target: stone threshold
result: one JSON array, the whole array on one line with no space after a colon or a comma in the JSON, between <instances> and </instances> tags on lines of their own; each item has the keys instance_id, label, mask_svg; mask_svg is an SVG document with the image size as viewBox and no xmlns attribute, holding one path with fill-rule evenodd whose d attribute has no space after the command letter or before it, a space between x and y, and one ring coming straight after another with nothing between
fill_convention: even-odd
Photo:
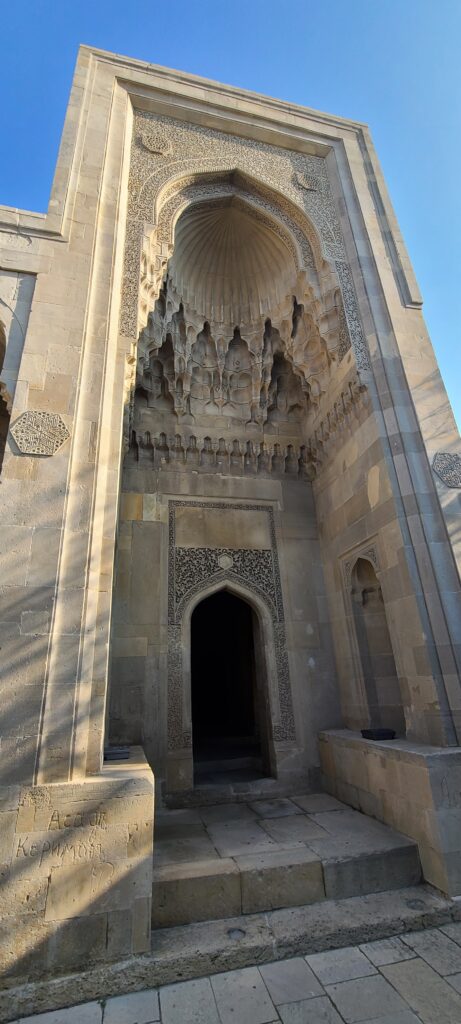
<instances>
[{"instance_id":1,"label":"stone threshold","mask_svg":"<svg viewBox=\"0 0 461 1024\"><path fill-rule=\"evenodd\" d=\"M283 798L297 794L314 793L318 792L320 781L320 771L316 769L307 775L303 774L298 776L290 775L289 779L265 777L259 779L245 778L243 772L223 772L221 780L212 783L200 782L192 789L164 793L161 797L164 806L169 809L180 809L219 804L242 803L252 800Z\"/></svg>"},{"instance_id":2,"label":"stone threshold","mask_svg":"<svg viewBox=\"0 0 461 1024\"><path fill-rule=\"evenodd\" d=\"M92 967L87 971L5 989L0 994L0 1024L31 1014L58 1009L88 1001L133 992L249 966L363 943L461 920L461 903L444 896L427 884L341 900L331 900L306 906L158 930L152 934L151 952L112 964Z\"/></svg>"}]
</instances>

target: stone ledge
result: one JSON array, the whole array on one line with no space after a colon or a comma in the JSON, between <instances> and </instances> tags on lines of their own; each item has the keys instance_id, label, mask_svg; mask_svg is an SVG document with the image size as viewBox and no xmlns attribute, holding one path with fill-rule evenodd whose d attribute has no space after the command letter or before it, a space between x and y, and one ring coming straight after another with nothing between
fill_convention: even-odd
<instances>
[{"instance_id":1,"label":"stone ledge","mask_svg":"<svg viewBox=\"0 0 461 1024\"><path fill-rule=\"evenodd\" d=\"M0 969L5 982L82 969L90 962L114 961L120 955L140 953L149 949L152 879L154 779L141 751L135 749L131 760L104 766L101 773L76 781L24 787L0 792L0 861L2 868L0 895L1 920Z\"/></svg>"},{"instance_id":2,"label":"stone ledge","mask_svg":"<svg viewBox=\"0 0 461 1024\"><path fill-rule=\"evenodd\" d=\"M319 733L319 746L324 788L334 796L415 840L418 844L424 878L440 890L453 896L461 894L461 748L426 746L406 740L379 742L366 740L358 733L346 730L331 730Z\"/></svg>"},{"instance_id":3,"label":"stone ledge","mask_svg":"<svg viewBox=\"0 0 461 1024\"><path fill-rule=\"evenodd\" d=\"M0 994L0 1024L28 1014L55 1009L81 1002L145 989L252 965L372 941L461 919L461 908L458 903L440 895L427 885L338 901L327 901L309 906L166 929L153 933L151 953L123 959L116 963L100 965L63 977L8 989Z\"/></svg>"}]
</instances>

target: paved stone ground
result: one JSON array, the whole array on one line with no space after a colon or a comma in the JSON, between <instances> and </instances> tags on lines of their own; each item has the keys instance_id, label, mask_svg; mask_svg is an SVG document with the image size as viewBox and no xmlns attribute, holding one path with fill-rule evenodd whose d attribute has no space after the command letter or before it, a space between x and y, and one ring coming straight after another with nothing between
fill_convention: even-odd
<instances>
[{"instance_id":1,"label":"paved stone ground","mask_svg":"<svg viewBox=\"0 0 461 1024\"><path fill-rule=\"evenodd\" d=\"M104 1004L94 1001L66 1009L24 1018L14 1024L150 1024L155 1021L167 1024L335 1024L461 1024L461 921L432 929L351 947L224 973L106 1000Z\"/></svg>"}]
</instances>

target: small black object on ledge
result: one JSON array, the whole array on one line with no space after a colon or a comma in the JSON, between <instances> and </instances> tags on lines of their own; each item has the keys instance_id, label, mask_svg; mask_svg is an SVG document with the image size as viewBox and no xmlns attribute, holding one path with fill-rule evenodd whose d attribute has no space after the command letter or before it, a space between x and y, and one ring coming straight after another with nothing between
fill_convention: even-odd
<instances>
[{"instance_id":1,"label":"small black object on ledge","mask_svg":"<svg viewBox=\"0 0 461 1024\"><path fill-rule=\"evenodd\" d=\"M104 761L114 761L125 760L130 758L130 750L129 746L109 746L104 748Z\"/></svg>"},{"instance_id":2,"label":"small black object on ledge","mask_svg":"<svg viewBox=\"0 0 461 1024\"><path fill-rule=\"evenodd\" d=\"M378 741L395 739L396 735L394 730L387 728L372 728L370 729L362 729L361 734L363 738Z\"/></svg>"}]
</instances>

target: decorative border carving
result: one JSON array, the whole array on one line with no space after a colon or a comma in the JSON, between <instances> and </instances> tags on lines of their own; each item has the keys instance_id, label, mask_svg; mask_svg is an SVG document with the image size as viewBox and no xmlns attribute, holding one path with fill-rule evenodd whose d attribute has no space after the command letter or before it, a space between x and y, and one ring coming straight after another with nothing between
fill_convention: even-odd
<instances>
[{"instance_id":1,"label":"decorative border carving","mask_svg":"<svg viewBox=\"0 0 461 1024\"><path fill-rule=\"evenodd\" d=\"M433 460L432 465L433 470L446 486L452 488L461 488L461 456L455 453L441 452L437 452Z\"/></svg>"},{"instance_id":2,"label":"decorative border carving","mask_svg":"<svg viewBox=\"0 0 461 1024\"><path fill-rule=\"evenodd\" d=\"M168 745L170 750L187 749L192 743L190 733L182 731L183 687L182 619L185 607L190 598L204 589L205 585L227 580L242 584L257 595L267 607L272 621L277 672L280 720L272 729L275 741L295 740L295 731L288 663L281 582L276 543L274 511L266 505L172 500L169 504L168 588ZM195 507L209 509L253 510L263 512L268 518L271 543L271 549L185 548L176 546L176 509L182 507Z\"/></svg>"},{"instance_id":3,"label":"decorative border carving","mask_svg":"<svg viewBox=\"0 0 461 1024\"><path fill-rule=\"evenodd\" d=\"M335 264L340 284L344 307L344 311L358 370L367 370L370 366L370 356L364 335L352 276L349 265L345 261L336 260Z\"/></svg>"},{"instance_id":4,"label":"decorative border carving","mask_svg":"<svg viewBox=\"0 0 461 1024\"><path fill-rule=\"evenodd\" d=\"M273 553L269 550L213 548L187 548L175 547L175 617L180 619L185 605L192 595L201 591L205 582L212 580L228 579L242 582L260 595L270 609L273 620L277 621L277 609L274 603L274 586ZM224 566L219 563L224 562Z\"/></svg>"}]
</instances>

